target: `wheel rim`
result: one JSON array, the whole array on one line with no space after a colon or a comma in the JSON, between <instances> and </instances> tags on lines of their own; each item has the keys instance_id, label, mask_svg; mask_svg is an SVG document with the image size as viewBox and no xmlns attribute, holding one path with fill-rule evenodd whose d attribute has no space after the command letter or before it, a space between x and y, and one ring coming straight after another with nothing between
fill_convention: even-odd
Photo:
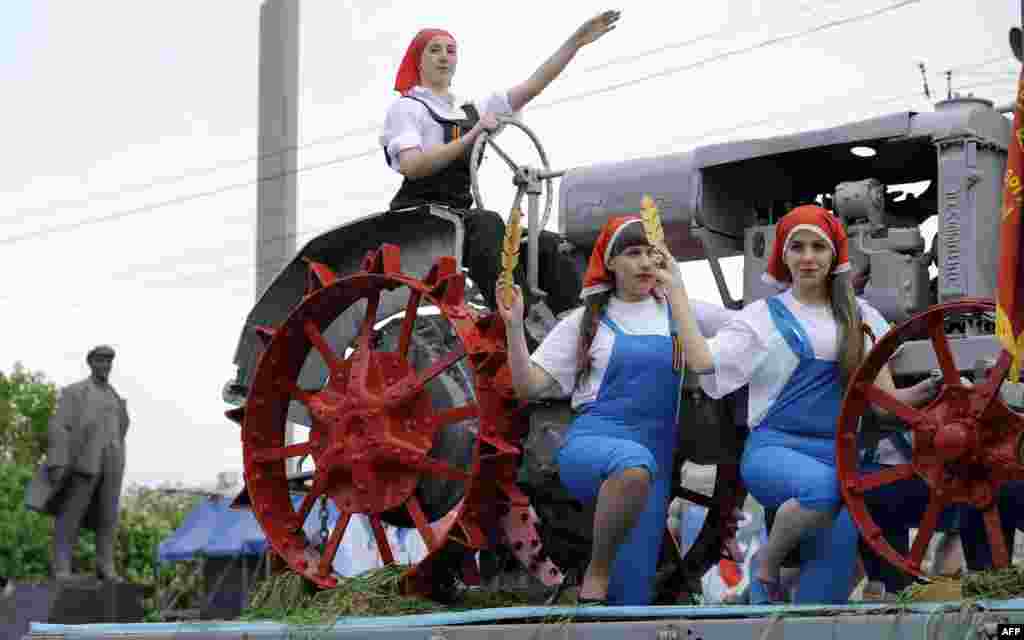
<instances>
[{"instance_id":1,"label":"wheel rim","mask_svg":"<svg viewBox=\"0 0 1024 640\"><path fill-rule=\"evenodd\" d=\"M461 517L465 500L431 523L415 492L423 474L460 481L467 495L479 474L479 448L474 445L471 465L463 469L428 455L439 428L480 417L480 405L475 402L435 411L425 387L429 382L480 349L475 316L462 305L463 279L452 259L441 258L424 282L402 274L398 248L386 245L363 261L364 271L339 279L324 265L311 264L314 286L279 328L259 330L266 342L242 416L245 472L253 510L273 549L296 571L323 588L338 583L331 566L352 514L368 516L382 562L390 564L396 560L384 531L385 514L403 509L432 553L443 546ZM407 360L420 303L436 306L457 332L460 344L426 369L417 371ZM407 287L410 297L394 353L373 348L374 324L381 292ZM334 319L361 300L368 309L354 349L348 356L339 353L324 339L324 332ZM308 540L302 528L321 495L332 501L341 514L322 551ZM309 454L316 463L312 486L297 510L292 507L287 485L285 460ZM313 419L307 441L284 446L284 426L290 401L302 402ZM320 354L330 373L324 388L312 391L296 388L299 371L311 350ZM493 403L494 390L476 388L476 396ZM481 539L462 534L462 542L479 545Z\"/></svg>"},{"instance_id":2,"label":"wheel rim","mask_svg":"<svg viewBox=\"0 0 1024 640\"><path fill-rule=\"evenodd\" d=\"M1000 523L998 500L1000 488L1008 482L1024 479L1021 451L1024 419L1005 406L998 393L1009 368L1011 356L1003 349L983 381L976 381L974 386L963 386L945 330L947 317L993 314L996 308L992 300L967 300L935 306L895 327L879 340L852 378L844 400L837 433L837 464L841 493L866 542L880 555L909 574L925 578L922 566L929 543L947 506L969 505L982 512L995 567L1009 566L1010 557ZM920 335L929 337L942 373L944 387L930 404L915 410L872 384L882 367L903 343ZM866 506L865 492L913 478L921 478L928 486L928 503L917 535L907 556L889 546ZM860 471L858 446L859 420L870 404L878 405L900 418L914 436L912 461L869 474Z\"/></svg>"}]
</instances>

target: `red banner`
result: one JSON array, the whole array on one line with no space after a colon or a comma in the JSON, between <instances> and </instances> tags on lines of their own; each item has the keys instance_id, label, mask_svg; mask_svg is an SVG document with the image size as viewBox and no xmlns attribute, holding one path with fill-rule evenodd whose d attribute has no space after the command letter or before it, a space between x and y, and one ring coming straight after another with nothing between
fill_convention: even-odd
<instances>
[{"instance_id":1,"label":"red banner","mask_svg":"<svg viewBox=\"0 0 1024 640\"><path fill-rule=\"evenodd\" d=\"M1016 382L1020 377L1022 355L1024 357L1024 265L1021 260L1024 227L1021 220L1024 197L1024 139L1021 134L1024 121L1024 69L1018 82L1018 91L1015 105L1011 140L1008 152L1007 167L1005 176L1000 231L1000 251L997 286L997 315L996 332L1003 346L1013 357L1013 362L1009 375L1010 380Z\"/></svg>"}]
</instances>

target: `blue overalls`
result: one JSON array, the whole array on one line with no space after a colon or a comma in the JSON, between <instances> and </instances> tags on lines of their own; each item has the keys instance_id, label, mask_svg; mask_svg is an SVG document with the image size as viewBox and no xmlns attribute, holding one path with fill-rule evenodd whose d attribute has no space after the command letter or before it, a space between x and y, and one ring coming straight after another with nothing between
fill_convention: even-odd
<instances>
[{"instance_id":1,"label":"blue overalls","mask_svg":"<svg viewBox=\"0 0 1024 640\"><path fill-rule=\"evenodd\" d=\"M681 374L672 369L672 341L670 336L625 334L610 318L604 317L600 321L614 333L614 343L606 372L596 399L585 406L573 422L558 455L559 471L562 483L577 500L588 504L596 499L603 482L629 468L645 467L651 475L652 483L646 508L616 555L612 568L607 600L610 605L648 605L653 598L653 584L659 553L665 530L674 452L677 440L676 408Z\"/></svg>"},{"instance_id":2,"label":"blue overalls","mask_svg":"<svg viewBox=\"0 0 1024 640\"><path fill-rule=\"evenodd\" d=\"M832 526L813 530L804 536L800 544L801 572L794 603L845 603L848 599L855 570L858 532L846 508L842 506L835 463L835 431L840 409L842 387L838 362L815 359L810 340L801 324L777 297L767 299L768 308L775 326L799 360L798 365L758 427L752 430L745 447L741 462L741 476L749 491L767 509L777 508L789 499L796 498L802 507L817 511L833 511L841 508Z\"/></svg>"}]
</instances>

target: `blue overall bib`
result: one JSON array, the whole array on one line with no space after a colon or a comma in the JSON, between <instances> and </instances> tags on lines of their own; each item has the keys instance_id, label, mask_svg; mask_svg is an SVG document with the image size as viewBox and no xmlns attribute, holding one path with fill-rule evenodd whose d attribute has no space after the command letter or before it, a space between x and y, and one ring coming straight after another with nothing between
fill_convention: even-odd
<instances>
[{"instance_id":1,"label":"blue overall bib","mask_svg":"<svg viewBox=\"0 0 1024 640\"><path fill-rule=\"evenodd\" d=\"M803 327L779 299L772 297L766 301L775 326L799 360L797 367L758 427L752 430L745 447L741 462L741 476L749 491L767 509L777 508L789 499L796 498L802 507L818 511L831 511L841 508L832 526L810 531L800 543L801 568L795 603L842 603L847 602L855 569L858 533L846 508L842 506L835 463L835 431L840 409L842 389L838 362L815 359L809 337Z\"/></svg>"},{"instance_id":2,"label":"blue overall bib","mask_svg":"<svg viewBox=\"0 0 1024 640\"><path fill-rule=\"evenodd\" d=\"M602 482L629 468L644 467L650 473L652 481L647 506L618 552L612 567L607 599L609 605L648 605L653 598L653 583L660 549L665 529L674 451L677 440L676 408L681 374L672 369L672 339L667 335L627 335L608 317L600 321L615 334L612 352L597 399L585 406L573 422L558 455L559 471L562 483L577 500L584 503L596 501Z\"/></svg>"}]
</instances>

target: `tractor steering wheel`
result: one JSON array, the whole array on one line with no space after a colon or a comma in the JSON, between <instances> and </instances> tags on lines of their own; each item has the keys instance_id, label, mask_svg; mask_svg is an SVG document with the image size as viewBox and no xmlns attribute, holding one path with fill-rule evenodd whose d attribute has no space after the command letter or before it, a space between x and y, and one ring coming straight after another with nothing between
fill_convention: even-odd
<instances>
[{"instance_id":1,"label":"tractor steering wheel","mask_svg":"<svg viewBox=\"0 0 1024 640\"><path fill-rule=\"evenodd\" d=\"M520 203L520 198L530 179L530 175L526 166L516 164L495 142L490 132L483 130L475 140L470 159L470 173L472 194L477 208L484 208L479 188L478 173L479 165L484 147L489 144L510 168L513 174L513 183L521 190L516 198L516 204ZM539 229L545 229L550 216L553 199L552 180L557 176L552 175L546 153L536 134L528 127L514 118L498 115L499 127L495 133L499 132L507 125L511 125L521 130L529 137L537 151L542 164L542 180L545 193L545 205L541 219Z\"/></svg>"}]
</instances>

